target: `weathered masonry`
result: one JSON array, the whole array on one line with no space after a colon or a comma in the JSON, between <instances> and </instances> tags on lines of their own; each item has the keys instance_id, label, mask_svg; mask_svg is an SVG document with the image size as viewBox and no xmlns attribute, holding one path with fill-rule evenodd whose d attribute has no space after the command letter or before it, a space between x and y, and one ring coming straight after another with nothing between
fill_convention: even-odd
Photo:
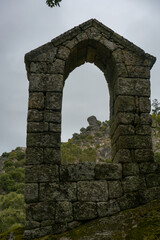
<instances>
[{"instance_id":1,"label":"weathered masonry","mask_svg":"<svg viewBox=\"0 0 160 240\"><path fill-rule=\"evenodd\" d=\"M152 148L150 106L150 71L156 59L96 20L92 19L59 36L48 43L26 54L25 59L29 82L29 102L27 136L26 184L25 195L27 206L27 214L25 236L26 240L46 235L59 233L76 227L85 221L114 214L122 210L132 208L152 200L160 196L160 166L154 162ZM94 63L104 74L110 93L110 111L112 152L113 164L97 164L91 163L62 165L60 156L61 132L61 115L63 88L69 73L86 62Z\"/></svg>"}]
</instances>

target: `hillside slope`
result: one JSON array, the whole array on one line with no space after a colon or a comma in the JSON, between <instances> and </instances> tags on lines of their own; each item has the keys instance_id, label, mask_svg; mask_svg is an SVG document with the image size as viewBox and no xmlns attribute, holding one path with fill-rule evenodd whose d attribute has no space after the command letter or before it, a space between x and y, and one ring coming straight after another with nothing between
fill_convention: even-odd
<instances>
[{"instance_id":1,"label":"hillside slope","mask_svg":"<svg viewBox=\"0 0 160 240\"><path fill-rule=\"evenodd\" d=\"M74 133L71 139L67 140L69 141L61 144L61 148L62 162L64 164L72 163L89 162L97 162L95 163L104 162L111 162L111 149L110 128L109 121L105 120L107 121L102 122L98 120L97 120L95 116L90 116L87 120L89 124L90 125L85 128L84 127L80 129L80 133ZM155 126L155 122L153 118L152 137L153 150L155 155L155 161L160 161L160 134L159 127Z\"/></svg>"},{"instance_id":2,"label":"hillside slope","mask_svg":"<svg viewBox=\"0 0 160 240\"><path fill-rule=\"evenodd\" d=\"M72 138L67 141L69 142L63 143L61 144L61 148L62 162L64 164L70 163L91 162L111 162L111 144L109 126L109 121L102 122L97 120L95 116L92 116L87 119L89 125L86 129L84 127L80 129L80 134L76 133L74 133Z\"/></svg>"},{"instance_id":3,"label":"hillside slope","mask_svg":"<svg viewBox=\"0 0 160 240\"><path fill-rule=\"evenodd\" d=\"M91 221L75 229L65 233L59 235L53 236L46 236L36 240L160 240L160 199L159 199L147 204L134 209L124 211L110 217L107 217ZM24 240L23 236L24 228L17 228L0 235L0 240L12 240L10 239L19 240Z\"/></svg>"}]
</instances>

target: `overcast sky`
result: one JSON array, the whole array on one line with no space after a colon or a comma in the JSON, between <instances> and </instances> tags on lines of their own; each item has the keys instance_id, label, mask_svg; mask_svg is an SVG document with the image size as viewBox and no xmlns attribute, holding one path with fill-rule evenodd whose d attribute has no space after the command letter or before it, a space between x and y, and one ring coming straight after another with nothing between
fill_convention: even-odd
<instances>
[{"instance_id":1,"label":"overcast sky","mask_svg":"<svg viewBox=\"0 0 160 240\"><path fill-rule=\"evenodd\" d=\"M10 151L18 146L26 146L26 130L28 95L28 82L25 69L24 60L24 54L49 41L55 37L91 18L95 18L116 32L129 40L157 58L157 60L151 72L151 89L152 93L151 98L160 100L159 91L160 93L160 46L160 0L101 0L97 1L93 0L62 0L60 8L51 9L45 4L45 0L0 0L0 154L7 151ZM86 118L94 114L101 121L109 118L109 98L107 86L103 74L97 67L92 64L86 64L72 71L66 82L64 90L63 107L62 142L71 137L73 132L78 132L80 128L87 125Z\"/></svg>"}]
</instances>

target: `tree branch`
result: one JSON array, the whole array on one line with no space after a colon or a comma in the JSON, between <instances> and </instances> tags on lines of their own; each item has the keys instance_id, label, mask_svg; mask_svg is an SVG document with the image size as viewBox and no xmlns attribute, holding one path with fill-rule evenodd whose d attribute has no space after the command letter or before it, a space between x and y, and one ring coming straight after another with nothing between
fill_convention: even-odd
<instances>
[{"instance_id":1,"label":"tree branch","mask_svg":"<svg viewBox=\"0 0 160 240\"><path fill-rule=\"evenodd\" d=\"M60 7L60 4L59 3L63 0L46 0L46 4L50 7L52 8L58 6Z\"/></svg>"}]
</instances>

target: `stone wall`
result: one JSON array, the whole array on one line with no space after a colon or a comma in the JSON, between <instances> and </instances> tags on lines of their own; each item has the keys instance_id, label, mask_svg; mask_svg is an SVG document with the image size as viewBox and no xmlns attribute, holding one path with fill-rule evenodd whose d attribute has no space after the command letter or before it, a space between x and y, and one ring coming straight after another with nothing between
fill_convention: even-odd
<instances>
[{"instance_id":1,"label":"stone wall","mask_svg":"<svg viewBox=\"0 0 160 240\"><path fill-rule=\"evenodd\" d=\"M27 206L27 218L25 235L26 239L30 239L50 234L56 234L76 227L86 221L100 217L110 216L118 212L126 209L133 208L146 203L152 200L160 197L160 165L154 162L146 162L144 157L141 156L138 162L118 164L98 164L90 163L78 164L62 165L58 168L49 166L45 166L45 176L43 170L44 166L36 167L30 167L28 170L32 176L32 178L26 179L26 192L25 194ZM32 182L38 181L39 185Z\"/></svg>"},{"instance_id":2,"label":"stone wall","mask_svg":"<svg viewBox=\"0 0 160 240\"><path fill-rule=\"evenodd\" d=\"M63 34L41 47L32 51L25 56L26 67L29 81L29 96L27 138L26 183L25 197L27 205L25 239L27 240L46 235L59 233L75 227L89 220L114 214L119 211L140 205L160 196L160 182L159 165L154 162L153 158L151 134L150 99L150 71L156 59L94 19L92 19ZM86 62L93 63L102 70L107 81L110 94L110 118L111 124L112 164L100 164L95 165L90 163L70 165L61 165L60 147L62 98L65 81L71 71Z\"/></svg>"}]
</instances>

